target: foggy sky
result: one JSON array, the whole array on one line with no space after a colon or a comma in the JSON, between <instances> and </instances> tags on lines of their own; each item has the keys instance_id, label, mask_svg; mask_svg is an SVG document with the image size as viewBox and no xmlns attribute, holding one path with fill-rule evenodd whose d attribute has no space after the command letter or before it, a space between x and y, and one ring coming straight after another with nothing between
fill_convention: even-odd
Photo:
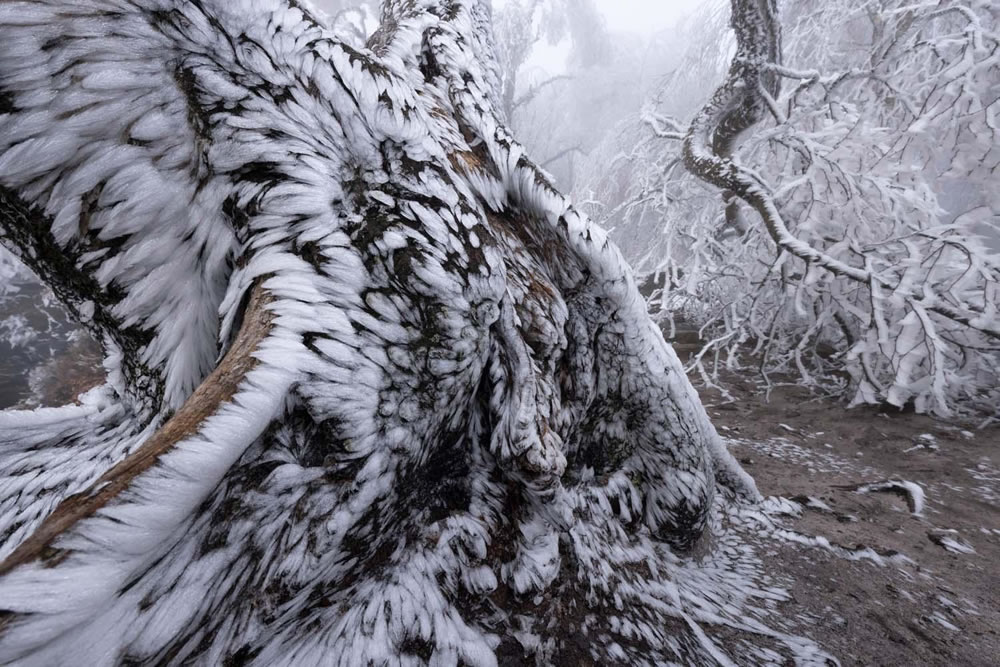
<instances>
[{"instance_id":1,"label":"foggy sky","mask_svg":"<svg viewBox=\"0 0 1000 667\"><path fill-rule=\"evenodd\" d=\"M647 34L670 26L678 19L691 14L704 0L595 0L595 4L604 16L610 29L615 32L634 32ZM344 4L339 0L314 0L315 4L322 9L330 11ZM505 0L493 0L494 6L502 6ZM372 4L378 6L377 0L373 0Z\"/></svg>"},{"instance_id":2,"label":"foggy sky","mask_svg":"<svg viewBox=\"0 0 1000 667\"><path fill-rule=\"evenodd\" d=\"M610 29L615 32L620 31L648 33L668 27L677 21L697 9L703 0L595 0L595 4L604 15Z\"/></svg>"}]
</instances>

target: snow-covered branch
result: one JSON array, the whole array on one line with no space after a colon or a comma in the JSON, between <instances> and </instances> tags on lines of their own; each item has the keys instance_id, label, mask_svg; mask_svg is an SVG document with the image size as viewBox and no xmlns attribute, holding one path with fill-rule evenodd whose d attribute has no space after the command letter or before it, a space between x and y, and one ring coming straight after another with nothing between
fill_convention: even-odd
<instances>
[{"instance_id":1,"label":"snow-covered branch","mask_svg":"<svg viewBox=\"0 0 1000 667\"><path fill-rule=\"evenodd\" d=\"M918 409L948 414L954 409L995 411L1000 323L997 300L1000 203L991 184L1000 163L998 123L1000 44L986 26L997 25L997 7L979 0L946 7L883 0L862 9L850 2L805 3L787 7L780 30L770 3L733 2L732 21L738 48L722 85L692 120L682 152L671 143L641 138L634 149L649 163L638 175L628 215L619 230L659 215L666 222L661 243L645 258L647 269L668 272L675 289L664 295L664 303L703 324L722 329L713 347L731 364L739 365L741 352L765 355L762 369L798 372L806 383L836 384L843 370L853 379L846 387L857 401L915 403ZM681 152L689 169L712 189L667 169ZM714 187L722 190L724 206L704 207ZM668 87L660 97L672 100L681 91Z\"/></svg>"}]
</instances>

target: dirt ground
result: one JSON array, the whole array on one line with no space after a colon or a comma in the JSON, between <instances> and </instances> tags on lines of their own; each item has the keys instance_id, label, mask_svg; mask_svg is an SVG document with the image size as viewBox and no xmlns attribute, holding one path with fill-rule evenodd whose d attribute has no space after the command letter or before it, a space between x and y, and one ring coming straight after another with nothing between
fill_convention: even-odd
<instances>
[{"instance_id":1,"label":"dirt ground","mask_svg":"<svg viewBox=\"0 0 1000 667\"><path fill-rule=\"evenodd\" d=\"M751 377L732 375L722 383L736 401L727 401L714 389L699 389L713 420L764 495L788 498L802 506L800 516L785 521L789 538L762 541L768 568L779 574L792 597L783 610L794 632L810 636L845 665L1000 665L1000 427L976 431L971 425L949 424L924 416L868 407L849 409L832 399L818 399L799 386L775 387L768 401ZM902 482L914 482L926 497L923 508ZM863 486L891 481L883 491Z\"/></svg>"}]
</instances>

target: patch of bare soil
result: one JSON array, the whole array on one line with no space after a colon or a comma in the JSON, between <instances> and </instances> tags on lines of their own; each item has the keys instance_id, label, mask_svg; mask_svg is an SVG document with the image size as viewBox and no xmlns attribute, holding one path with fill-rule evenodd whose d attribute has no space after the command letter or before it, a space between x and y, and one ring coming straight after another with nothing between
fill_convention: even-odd
<instances>
[{"instance_id":1,"label":"patch of bare soil","mask_svg":"<svg viewBox=\"0 0 1000 667\"><path fill-rule=\"evenodd\" d=\"M30 397L21 401L17 407L58 406L75 402L79 395L103 383L106 375L102 365L103 354L99 345L87 336L79 336L64 352L55 355L46 362L31 370L29 377Z\"/></svg>"},{"instance_id":2,"label":"patch of bare soil","mask_svg":"<svg viewBox=\"0 0 1000 667\"><path fill-rule=\"evenodd\" d=\"M794 501L802 511L784 522L780 540L760 540L768 569L782 578L792 597L781 610L794 632L810 636L845 665L1000 665L1000 428L979 430L918 415L867 407L849 409L832 399L819 399L795 385L774 388L768 401L752 379L730 375L723 384L736 401L726 401L716 389L699 389L714 422L765 496L780 496Z\"/></svg>"},{"instance_id":3,"label":"patch of bare soil","mask_svg":"<svg viewBox=\"0 0 1000 667\"><path fill-rule=\"evenodd\" d=\"M51 292L38 283L18 284L17 291L0 296L0 409L63 405L75 401L79 394L103 383L106 375L102 365L103 356L100 347L79 325Z\"/></svg>"}]
</instances>

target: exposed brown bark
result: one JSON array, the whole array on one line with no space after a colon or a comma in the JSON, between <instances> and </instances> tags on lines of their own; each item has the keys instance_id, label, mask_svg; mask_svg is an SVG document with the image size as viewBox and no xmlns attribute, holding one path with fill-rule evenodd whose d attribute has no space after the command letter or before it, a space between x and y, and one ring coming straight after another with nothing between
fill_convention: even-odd
<instances>
[{"instance_id":1,"label":"exposed brown bark","mask_svg":"<svg viewBox=\"0 0 1000 667\"><path fill-rule=\"evenodd\" d=\"M221 363L192 394L178 411L139 448L104 474L87 490L66 498L45 521L0 564L0 575L39 558L48 565L55 565L67 556L69 552L53 547L54 542L64 533L114 500L141 474L146 471L183 439L197 432L203 422L231 400L244 378L257 363L252 353L270 331L273 315L266 309L272 298L258 282L251 290L241 326Z\"/></svg>"}]
</instances>

